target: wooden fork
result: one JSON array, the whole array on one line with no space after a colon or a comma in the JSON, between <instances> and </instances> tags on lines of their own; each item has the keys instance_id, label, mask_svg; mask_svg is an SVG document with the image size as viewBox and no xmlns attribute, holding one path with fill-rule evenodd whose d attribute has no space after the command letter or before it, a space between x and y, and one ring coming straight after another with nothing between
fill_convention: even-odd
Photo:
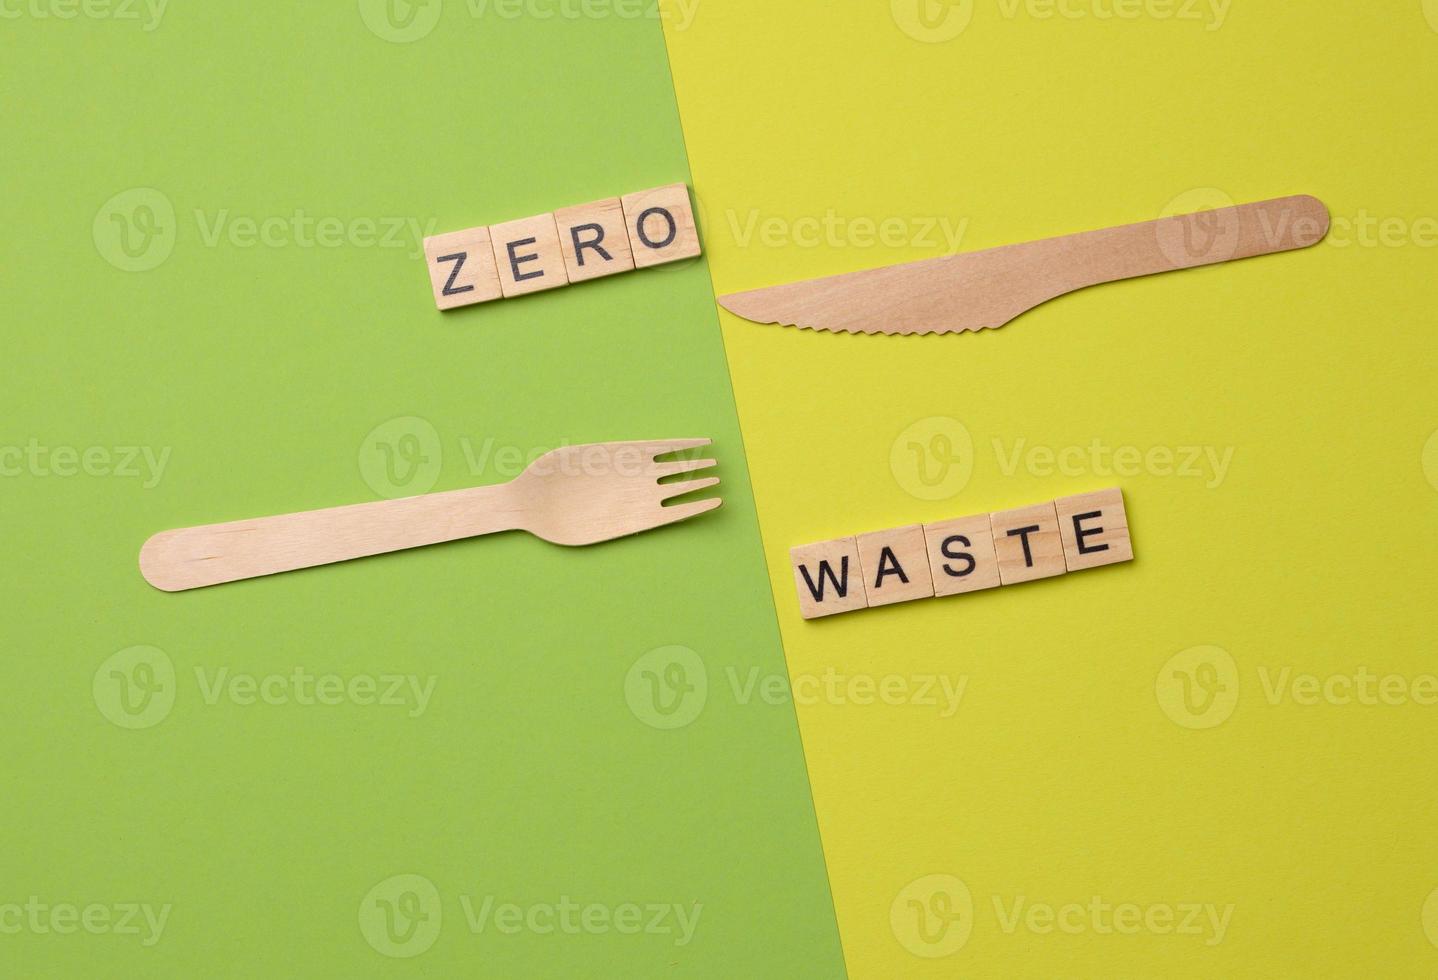
<instances>
[{"instance_id":1,"label":"wooden fork","mask_svg":"<svg viewBox=\"0 0 1438 980\"><path fill-rule=\"evenodd\" d=\"M660 484L659 479L716 466L714 459L657 462L658 457L710 444L709 438L572 445L544 454L509 483L160 532L142 546L138 562L145 580L160 590L175 592L508 530L523 530L554 544L577 546L597 543L682 521L721 506L717 497L667 506L664 501L719 484L716 476Z\"/></svg>"}]
</instances>

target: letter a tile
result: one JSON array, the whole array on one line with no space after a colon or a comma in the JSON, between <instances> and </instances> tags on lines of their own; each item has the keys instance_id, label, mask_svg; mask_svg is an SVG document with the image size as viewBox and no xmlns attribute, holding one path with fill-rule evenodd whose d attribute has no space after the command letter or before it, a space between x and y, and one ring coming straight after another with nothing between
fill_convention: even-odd
<instances>
[{"instance_id":1,"label":"letter a tile","mask_svg":"<svg viewBox=\"0 0 1438 980\"><path fill-rule=\"evenodd\" d=\"M858 535L857 545L864 577L863 584L871 607L917 599L933 597L934 591L922 525L911 525L903 527Z\"/></svg>"}]
</instances>

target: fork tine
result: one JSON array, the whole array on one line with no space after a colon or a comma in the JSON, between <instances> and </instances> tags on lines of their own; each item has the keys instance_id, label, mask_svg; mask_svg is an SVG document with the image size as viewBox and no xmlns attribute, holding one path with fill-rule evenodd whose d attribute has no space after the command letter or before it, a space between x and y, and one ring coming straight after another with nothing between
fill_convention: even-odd
<instances>
[{"instance_id":1,"label":"fork tine","mask_svg":"<svg viewBox=\"0 0 1438 980\"><path fill-rule=\"evenodd\" d=\"M715 459L687 460L682 460L670 463L655 464L655 475L660 478L711 468L718 465Z\"/></svg>"},{"instance_id":2,"label":"fork tine","mask_svg":"<svg viewBox=\"0 0 1438 980\"><path fill-rule=\"evenodd\" d=\"M714 486L720 482L720 478L716 476L676 483L659 485L662 493L661 501L670 499Z\"/></svg>"},{"instance_id":3,"label":"fork tine","mask_svg":"<svg viewBox=\"0 0 1438 980\"><path fill-rule=\"evenodd\" d=\"M682 504L670 507L659 507L657 516L650 527L655 528L683 521L687 519L718 508L722 503L722 498L712 498Z\"/></svg>"}]
</instances>

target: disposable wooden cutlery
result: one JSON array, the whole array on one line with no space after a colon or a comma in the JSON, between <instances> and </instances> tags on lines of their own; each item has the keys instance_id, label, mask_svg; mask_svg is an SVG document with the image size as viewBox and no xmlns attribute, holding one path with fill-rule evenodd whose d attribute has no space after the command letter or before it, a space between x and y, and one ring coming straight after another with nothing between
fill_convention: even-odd
<instances>
[{"instance_id":1,"label":"disposable wooden cutlery","mask_svg":"<svg viewBox=\"0 0 1438 980\"><path fill-rule=\"evenodd\" d=\"M662 484L660 480L715 467L714 459L662 461L658 458L711 444L707 438L573 445L544 454L508 483L162 532L148 539L139 555L140 570L148 583L164 591L180 591L508 530L523 530L554 544L573 546L593 544L679 522L719 507L721 499L709 498L666 505L665 501L717 485L719 477L707 476Z\"/></svg>"},{"instance_id":2,"label":"disposable wooden cutlery","mask_svg":"<svg viewBox=\"0 0 1438 980\"><path fill-rule=\"evenodd\" d=\"M720 305L747 320L831 331L896 334L946 333L998 327L1048 300L1087 286L1311 246L1325 237L1331 221L1326 206L1311 196L1295 196L1083 233L720 296Z\"/></svg>"}]
</instances>

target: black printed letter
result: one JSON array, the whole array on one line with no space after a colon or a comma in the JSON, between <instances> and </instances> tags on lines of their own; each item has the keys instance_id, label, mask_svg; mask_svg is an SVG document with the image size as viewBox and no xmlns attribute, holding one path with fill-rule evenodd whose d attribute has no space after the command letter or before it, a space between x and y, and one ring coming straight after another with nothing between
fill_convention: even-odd
<instances>
[{"instance_id":1,"label":"black printed letter","mask_svg":"<svg viewBox=\"0 0 1438 980\"><path fill-rule=\"evenodd\" d=\"M847 594L847 579L849 558L846 554L841 560L841 570L840 575L836 577L831 566L827 560L820 560L819 565L819 581L817 587L806 565L800 565L800 572L815 601L822 602L824 597L824 587L826 579L832 583L839 598L845 598Z\"/></svg>"},{"instance_id":2,"label":"black printed letter","mask_svg":"<svg viewBox=\"0 0 1438 980\"><path fill-rule=\"evenodd\" d=\"M542 277L544 273L542 270L524 273L519 272L519 263L532 261L540 258L537 253L520 256L516 255L516 247L536 244L536 239L531 237L526 239L507 243L507 252L511 267L512 275L516 282Z\"/></svg>"},{"instance_id":3,"label":"black printed letter","mask_svg":"<svg viewBox=\"0 0 1438 980\"><path fill-rule=\"evenodd\" d=\"M636 222L636 231L642 243L652 249L661 249L671 244L677 237L678 230L675 218L667 209L659 207L652 207L641 213ZM652 215L663 215L668 225L668 233L666 238L662 241L657 242L650 239L646 233L645 228L646 220Z\"/></svg>"},{"instance_id":4,"label":"black printed letter","mask_svg":"<svg viewBox=\"0 0 1438 980\"><path fill-rule=\"evenodd\" d=\"M949 550L956 541L966 547L972 547L969 539L962 535L952 535L944 540L941 544L941 552L945 558L964 560L968 566L962 571L956 571L948 563L943 566L945 572L952 577L965 577L976 569L976 562L972 555L966 552Z\"/></svg>"},{"instance_id":5,"label":"black printed letter","mask_svg":"<svg viewBox=\"0 0 1438 980\"><path fill-rule=\"evenodd\" d=\"M1041 531L1041 526L1037 525L1027 527L1018 528L1007 531L1007 536L1021 536L1025 562L1026 567L1032 567L1033 565L1028 536L1031 533Z\"/></svg>"},{"instance_id":6,"label":"black printed letter","mask_svg":"<svg viewBox=\"0 0 1438 980\"><path fill-rule=\"evenodd\" d=\"M603 227L596 223L592 223L572 227L571 234L578 267L584 267L585 259L583 253L585 248L592 248L606 261L613 261L613 256L601 246L605 236ZM593 231L596 237L588 241L581 241L581 232Z\"/></svg>"},{"instance_id":7,"label":"black printed letter","mask_svg":"<svg viewBox=\"0 0 1438 980\"><path fill-rule=\"evenodd\" d=\"M903 584L909 584L909 580L901 565L890 547L886 546L882 548L874 586L881 589L885 576L897 574Z\"/></svg>"},{"instance_id":8,"label":"black printed letter","mask_svg":"<svg viewBox=\"0 0 1438 980\"><path fill-rule=\"evenodd\" d=\"M1076 544L1078 551L1081 555L1101 552L1109 549L1109 545L1105 543L1094 546L1086 546L1083 540L1087 537L1104 533L1104 528L1100 527L1085 529L1081 527L1081 521L1102 517L1102 511L1096 511L1082 514L1075 514L1072 519L1074 527Z\"/></svg>"},{"instance_id":9,"label":"black printed letter","mask_svg":"<svg viewBox=\"0 0 1438 980\"><path fill-rule=\"evenodd\" d=\"M467 251L449 255L437 257L436 261L441 263L446 262L456 262L442 290L442 295L447 296L461 294L469 291L473 291L475 287L471 284L459 288L455 288L456 279L467 258Z\"/></svg>"}]
</instances>

